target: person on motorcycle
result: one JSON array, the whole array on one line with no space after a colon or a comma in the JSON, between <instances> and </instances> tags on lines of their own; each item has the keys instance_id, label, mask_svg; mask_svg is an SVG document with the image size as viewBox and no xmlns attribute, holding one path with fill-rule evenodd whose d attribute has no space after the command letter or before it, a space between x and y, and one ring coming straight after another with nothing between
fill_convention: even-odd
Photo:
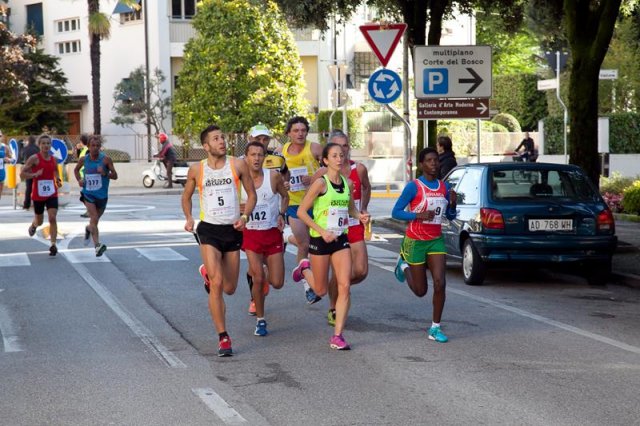
<instances>
[{"instance_id":1,"label":"person on motorcycle","mask_svg":"<svg viewBox=\"0 0 640 426\"><path fill-rule=\"evenodd\" d=\"M521 157L523 161L528 162L528 161L535 162L537 158L537 154L535 148L534 140L530 137L529 132L525 132L525 137L518 146L515 150L515 153ZM524 151L520 154L519 150L524 147Z\"/></svg>"},{"instance_id":2,"label":"person on motorcycle","mask_svg":"<svg viewBox=\"0 0 640 426\"><path fill-rule=\"evenodd\" d=\"M161 133L157 136L161 146L161 151L156 155L154 155L155 158L159 158L165 166L167 173L167 181L164 186L166 188L173 188L172 170L175 163L177 159L177 154L170 141L165 133Z\"/></svg>"}]
</instances>

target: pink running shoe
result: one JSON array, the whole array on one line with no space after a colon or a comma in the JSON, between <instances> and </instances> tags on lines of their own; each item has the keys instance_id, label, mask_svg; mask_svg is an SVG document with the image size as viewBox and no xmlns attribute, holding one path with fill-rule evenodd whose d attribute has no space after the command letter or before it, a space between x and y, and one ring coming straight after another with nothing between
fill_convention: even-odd
<instances>
[{"instance_id":1,"label":"pink running shoe","mask_svg":"<svg viewBox=\"0 0 640 426\"><path fill-rule=\"evenodd\" d=\"M201 264L199 268L199 272L202 277L203 278L205 291L208 293L210 292L210 283L205 266L204 264Z\"/></svg>"},{"instance_id":2,"label":"pink running shoe","mask_svg":"<svg viewBox=\"0 0 640 426\"><path fill-rule=\"evenodd\" d=\"M344 339L342 335L341 334L339 335L334 335L330 340L330 346L332 349L341 350L349 350L351 349L349 345Z\"/></svg>"},{"instance_id":3,"label":"pink running shoe","mask_svg":"<svg viewBox=\"0 0 640 426\"><path fill-rule=\"evenodd\" d=\"M292 272L292 277L293 281L297 283L301 281L304 277L302 272L306 269L310 269L310 262L309 260L305 258L300 261L298 265Z\"/></svg>"}]
</instances>

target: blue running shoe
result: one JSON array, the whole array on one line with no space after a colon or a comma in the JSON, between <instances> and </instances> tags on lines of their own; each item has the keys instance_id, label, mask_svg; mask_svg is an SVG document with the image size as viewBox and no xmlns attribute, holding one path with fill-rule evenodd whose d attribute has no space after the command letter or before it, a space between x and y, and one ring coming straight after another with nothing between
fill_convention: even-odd
<instances>
[{"instance_id":1,"label":"blue running shoe","mask_svg":"<svg viewBox=\"0 0 640 426\"><path fill-rule=\"evenodd\" d=\"M448 341L448 340L447 336L443 334L440 327L438 326L432 326L428 331L428 338L435 341L439 343L444 343Z\"/></svg>"},{"instance_id":2,"label":"blue running shoe","mask_svg":"<svg viewBox=\"0 0 640 426\"><path fill-rule=\"evenodd\" d=\"M403 270L404 265L408 265L407 264L399 254L397 262L395 267L394 274L396 278L399 282L405 282L406 280L405 274Z\"/></svg>"},{"instance_id":3,"label":"blue running shoe","mask_svg":"<svg viewBox=\"0 0 640 426\"><path fill-rule=\"evenodd\" d=\"M261 320L257 321L255 330L254 335L259 336L265 336L268 334L267 327L267 322L264 320Z\"/></svg>"},{"instance_id":4,"label":"blue running shoe","mask_svg":"<svg viewBox=\"0 0 640 426\"><path fill-rule=\"evenodd\" d=\"M323 299L315 293L310 287L307 291L306 289L305 295L307 300L307 304L311 305L316 303Z\"/></svg>"}]
</instances>

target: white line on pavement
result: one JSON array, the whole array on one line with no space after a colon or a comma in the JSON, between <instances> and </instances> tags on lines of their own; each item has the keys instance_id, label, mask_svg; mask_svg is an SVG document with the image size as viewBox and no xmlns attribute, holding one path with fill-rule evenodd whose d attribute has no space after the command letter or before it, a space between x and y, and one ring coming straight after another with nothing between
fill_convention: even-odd
<instances>
[{"instance_id":1,"label":"white line on pavement","mask_svg":"<svg viewBox=\"0 0 640 426\"><path fill-rule=\"evenodd\" d=\"M4 305L0 304L0 334L2 335L4 348L4 352L20 352L24 350L19 338L14 329L14 325L8 309Z\"/></svg>"},{"instance_id":2,"label":"white line on pavement","mask_svg":"<svg viewBox=\"0 0 640 426\"><path fill-rule=\"evenodd\" d=\"M169 247L160 247L156 248L135 248L138 252L149 260L154 262L159 261L184 261L188 260L188 259Z\"/></svg>"},{"instance_id":3,"label":"white line on pavement","mask_svg":"<svg viewBox=\"0 0 640 426\"><path fill-rule=\"evenodd\" d=\"M186 365L161 343L151 331L147 328L118 301L116 297L93 277L84 265L71 263L71 265L84 280L113 311L134 333L145 345L151 349L153 353L170 367L175 368L186 368Z\"/></svg>"},{"instance_id":4,"label":"white line on pavement","mask_svg":"<svg viewBox=\"0 0 640 426\"><path fill-rule=\"evenodd\" d=\"M202 400L206 406L216 414L221 420L227 424L238 424L247 423L247 420L245 419L211 388L195 388L191 391Z\"/></svg>"},{"instance_id":5,"label":"white line on pavement","mask_svg":"<svg viewBox=\"0 0 640 426\"><path fill-rule=\"evenodd\" d=\"M640 354L640 347L635 346L591 332L536 314L479 296L474 295L465 291L448 287L446 292L452 293L469 298L478 302L487 304L523 317L537 321L589 339L604 343L629 352ZM370 260L369 263L383 269L393 273L395 266L388 266L375 261Z\"/></svg>"},{"instance_id":6,"label":"white line on pavement","mask_svg":"<svg viewBox=\"0 0 640 426\"><path fill-rule=\"evenodd\" d=\"M0 267L23 266L30 266L30 261L27 253L24 252L20 253L12 253L0 254Z\"/></svg>"}]
</instances>

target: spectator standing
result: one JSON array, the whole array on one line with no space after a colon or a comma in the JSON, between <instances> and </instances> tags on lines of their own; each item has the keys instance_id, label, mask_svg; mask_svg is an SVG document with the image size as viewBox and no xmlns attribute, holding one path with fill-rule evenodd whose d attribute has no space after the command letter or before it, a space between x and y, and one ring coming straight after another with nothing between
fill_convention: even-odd
<instances>
[{"instance_id":1,"label":"spectator standing","mask_svg":"<svg viewBox=\"0 0 640 426\"><path fill-rule=\"evenodd\" d=\"M39 152L39 148L36 144L36 139L34 135L30 135L27 141L27 145L24 147L22 156L23 158L22 164L24 165L29 158ZM31 178L27 178L25 182L25 194L23 204L23 210L29 210L31 206L32 182L33 182Z\"/></svg>"},{"instance_id":2,"label":"spectator standing","mask_svg":"<svg viewBox=\"0 0 640 426\"><path fill-rule=\"evenodd\" d=\"M443 179L451 170L457 166L457 162L455 157L455 153L452 149L452 139L448 136L439 136L437 140L437 149L439 156L439 167L438 178Z\"/></svg>"}]
</instances>

